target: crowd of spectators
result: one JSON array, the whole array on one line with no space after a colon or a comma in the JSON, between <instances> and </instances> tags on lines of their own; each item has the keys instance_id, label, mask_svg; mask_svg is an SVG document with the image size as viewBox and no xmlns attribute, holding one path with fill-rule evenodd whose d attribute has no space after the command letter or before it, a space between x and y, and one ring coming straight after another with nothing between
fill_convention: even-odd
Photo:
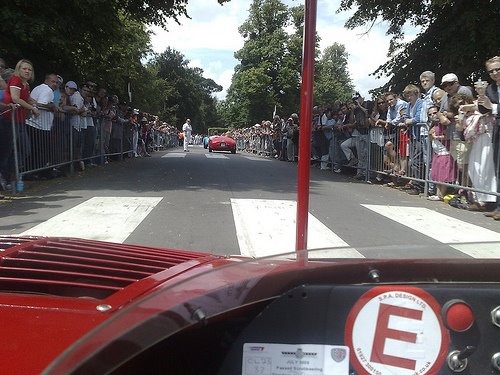
<instances>
[{"instance_id":1,"label":"crowd of spectators","mask_svg":"<svg viewBox=\"0 0 500 375\"><path fill-rule=\"evenodd\" d=\"M500 201L498 194L500 130L498 109L500 80L500 56L495 56L484 63L491 83L480 80L463 86L455 73L448 73L437 80L433 71L425 71L418 77L419 85L407 84L401 93L388 92L369 100L355 92L348 103L334 101L313 107L311 130L311 161L321 169L341 173L355 171L354 178L398 188L414 195L424 193L430 200L445 201L450 193L465 192L469 209L483 211L500 221ZM43 83L30 90L29 84L34 81L33 64L27 60L20 60L14 69L8 69L0 58L0 182L4 190L12 189L13 171L43 171L47 166L73 164L81 170L100 162L107 163L112 155L129 152L132 157L149 156L154 147L171 141L175 144L183 142L182 132L160 120L157 116L139 111L89 80L79 84L53 73L45 75ZM239 149L290 162L297 161L301 129L298 115L294 113L284 119L278 116L247 128L231 130L226 135L235 138ZM201 144L202 135L193 136L192 143ZM19 165L13 165L16 144ZM12 121L17 132L12 134Z\"/></svg>"},{"instance_id":2,"label":"crowd of spectators","mask_svg":"<svg viewBox=\"0 0 500 375\"><path fill-rule=\"evenodd\" d=\"M0 184L3 190L11 190L15 179L22 173L38 172L44 175L60 174L64 168L70 165L82 170L100 163L108 163L114 154L129 155L133 157L150 156L150 152L156 148L163 147L172 139L177 139L178 130L173 126L161 121L159 117L133 108L127 103L90 80L86 80L80 84L71 80L65 81L60 75L53 73L46 74L43 82L30 90L30 83L35 81L33 64L29 60L23 59L18 62L14 69L6 67L4 60L0 58ZM12 132L12 120L16 131Z\"/></svg>"},{"instance_id":3,"label":"crowd of spectators","mask_svg":"<svg viewBox=\"0 0 500 375\"><path fill-rule=\"evenodd\" d=\"M484 64L491 83L480 79L468 86L462 85L456 74L448 73L437 79L433 71L425 71L418 77L420 85L408 84L401 93L387 92L368 101L358 93L352 94L352 100L344 104L338 101L313 108L311 143L311 161L320 168L338 173L356 171L354 178L398 188L412 195L425 194L430 200L443 201L462 194L466 202L461 207L484 212L500 221L500 201L497 194L500 162L499 155L500 138L499 117L500 57L496 56ZM299 117L295 113L285 119L278 116L247 128L233 130L227 134L237 140L238 148L290 162L297 161L300 130Z\"/></svg>"}]
</instances>

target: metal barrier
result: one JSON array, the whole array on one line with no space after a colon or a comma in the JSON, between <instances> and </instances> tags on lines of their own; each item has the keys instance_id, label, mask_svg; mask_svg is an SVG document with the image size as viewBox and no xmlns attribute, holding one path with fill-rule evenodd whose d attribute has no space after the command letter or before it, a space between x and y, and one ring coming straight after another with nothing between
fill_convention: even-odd
<instances>
[{"instance_id":1,"label":"metal barrier","mask_svg":"<svg viewBox=\"0 0 500 375\"><path fill-rule=\"evenodd\" d=\"M410 182L426 196L434 192L436 185L446 186L457 191L462 189L480 195L488 195L489 202L500 195L496 190L496 183L491 182L491 189L483 189L473 184L469 177L468 165L470 149L474 147L473 143L461 139L449 139L449 151L456 166L456 177L454 181L445 182L441 181L436 181L431 178L432 162L434 152L427 123L419 123L408 129L404 127L395 127L391 130L372 127L362 141L349 137L344 134L335 133L329 145L328 157L318 161L332 169L343 167L356 168L364 177L364 181L371 181L377 177L391 179L397 184L403 185ZM238 150L265 155L272 155L279 151L275 149L276 144L266 139L267 134L263 135L253 134L242 134L237 140ZM362 165L348 165L349 161L343 151L341 145L350 139L352 141L346 143L356 157L363 155ZM445 137L452 138L451 132ZM360 152L359 147L366 148ZM495 176L500 175L497 170ZM499 161L496 165L500 165Z\"/></svg>"},{"instance_id":2,"label":"metal barrier","mask_svg":"<svg viewBox=\"0 0 500 375\"><path fill-rule=\"evenodd\" d=\"M465 189L491 201L500 195L496 190L496 182L497 170L490 189L484 189L484 183L478 184L476 179L470 179L469 156L472 150L480 146L462 139L450 139L449 144L449 151L456 165L456 181L435 181L431 178L433 151L427 123L420 123L408 129L404 127L386 130L382 128L371 128L368 135L357 139L335 132L328 148L328 155L324 155L320 163L334 169L345 166L356 168L366 181L370 181L377 177L389 178L396 182L406 183L411 181L426 197L436 185L449 187L456 190ZM86 163L105 164L109 160L114 158L120 160L133 153L132 141L133 135L128 121L114 121L110 132L102 126L100 118L86 118L88 128L71 126L72 115L60 111L48 116L49 111L42 110L39 120L28 119L25 123L15 123L14 111L11 111L10 132L12 139L13 156L12 167L16 183L12 185L14 191L23 191L23 177L32 173L50 173L55 168L67 168L70 173L74 172L75 165L80 167ZM281 142L273 142L269 134L252 133L240 134L236 140L238 150L268 156L280 153ZM159 150L178 146L177 134L163 132L153 129L151 137L151 150ZM345 153L346 150L356 156L359 164L350 163ZM488 135L492 132L492 127L486 129ZM482 160L474 160L475 165ZM483 148L489 147L485 142Z\"/></svg>"},{"instance_id":3,"label":"metal barrier","mask_svg":"<svg viewBox=\"0 0 500 375\"><path fill-rule=\"evenodd\" d=\"M132 134L127 121L113 122L111 132L107 132L101 124L101 119L97 117L90 117L86 119L86 127L71 125L71 116L79 116L66 113L62 111L53 112L40 108L40 117L36 119L31 118L22 123L16 123L12 112L10 124L12 137L13 159L11 167L14 171L15 181L13 188L14 193L23 190L23 180L26 175L36 173L46 173L48 177L56 168L67 168L69 173L73 173L76 163L82 170L85 163L90 165L106 163L109 159L114 158L121 160L127 155L132 155Z\"/></svg>"}]
</instances>

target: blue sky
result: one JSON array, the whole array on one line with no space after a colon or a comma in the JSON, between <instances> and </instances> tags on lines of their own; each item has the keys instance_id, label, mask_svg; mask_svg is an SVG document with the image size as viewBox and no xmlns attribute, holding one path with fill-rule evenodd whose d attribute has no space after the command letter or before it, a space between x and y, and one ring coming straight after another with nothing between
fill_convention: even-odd
<instances>
[{"instance_id":1,"label":"blue sky","mask_svg":"<svg viewBox=\"0 0 500 375\"><path fill-rule=\"evenodd\" d=\"M191 19L183 18L179 26L173 21L168 24L168 31L153 27L152 45L155 52L161 53L168 47L178 50L190 61L190 65L203 68L205 77L212 79L224 87L224 91L217 96L223 98L230 84L234 66L239 62L233 58L234 52L243 47L243 40L238 31L238 27L246 20L251 0L233 0L221 6L214 0L206 0L202 1L190 0L187 9ZM370 73L387 60L386 56L389 40L385 34L386 28L383 24L376 24L367 35L364 28L353 30L344 29L344 23L350 14L344 13L336 14L339 4L339 0L318 0L317 32L321 38L320 46L321 50L335 42L345 45L349 54L349 71L357 91L368 98L368 90L384 84L387 79L376 80ZM292 0L281 0L285 4L291 6L300 5L302 1Z\"/></svg>"}]
</instances>

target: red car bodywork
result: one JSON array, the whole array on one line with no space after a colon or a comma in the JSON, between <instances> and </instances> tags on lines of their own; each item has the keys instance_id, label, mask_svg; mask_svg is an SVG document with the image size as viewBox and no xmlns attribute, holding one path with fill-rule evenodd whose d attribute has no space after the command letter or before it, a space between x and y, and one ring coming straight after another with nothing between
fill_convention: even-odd
<instances>
[{"instance_id":1,"label":"red car bodywork","mask_svg":"<svg viewBox=\"0 0 500 375\"><path fill-rule=\"evenodd\" d=\"M221 135L214 135L209 138L209 141L208 148L210 152L215 151L229 151L234 154L235 152L236 154L236 144L235 140L229 137Z\"/></svg>"},{"instance_id":2,"label":"red car bodywork","mask_svg":"<svg viewBox=\"0 0 500 375\"><path fill-rule=\"evenodd\" d=\"M241 331L269 309L273 302L285 298L294 289L306 285L332 285L361 293L372 292L380 285L387 289L409 286L413 289L423 288L440 300L455 300L463 297L476 313L474 325L481 326L481 339L470 337L477 347L500 351L493 347L500 341L500 328L492 326L489 311L499 305L497 284L500 278L500 261L463 259L447 260L374 260L364 259L306 262L274 258L259 260L73 239L0 237L2 251L0 273L0 306L1 332L4 339L2 373L10 374L127 373L181 373L185 374L216 373L229 349L221 349L216 333L234 330L234 322L239 322ZM332 307L337 313L341 310L348 327L355 304L338 297ZM467 344L467 332L458 338L452 334L443 340L442 356L458 346ZM280 334L278 322L273 321L271 330L250 330L267 334ZM293 315L295 310L289 307L286 314ZM306 320L302 324L302 330L306 332ZM156 364L159 358L168 363ZM199 357L199 364L190 357ZM482 305L488 313L481 313ZM208 359L213 368L207 367Z\"/></svg>"}]
</instances>

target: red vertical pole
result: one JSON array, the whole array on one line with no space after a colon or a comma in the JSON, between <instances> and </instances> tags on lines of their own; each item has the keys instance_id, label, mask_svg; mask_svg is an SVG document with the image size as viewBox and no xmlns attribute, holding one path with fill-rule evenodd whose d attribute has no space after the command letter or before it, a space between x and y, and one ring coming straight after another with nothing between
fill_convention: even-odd
<instances>
[{"instance_id":1,"label":"red vertical pole","mask_svg":"<svg viewBox=\"0 0 500 375\"><path fill-rule=\"evenodd\" d=\"M317 4L317 0L305 0L305 16L302 67L301 107L300 112L300 126L299 149L297 205L296 226L296 251L307 250L307 239L309 194L310 170L311 136L313 99L313 89L316 35L316 24ZM297 259L306 263L307 261L307 254L301 255L299 253Z\"/></svg>"}]
</instances>

